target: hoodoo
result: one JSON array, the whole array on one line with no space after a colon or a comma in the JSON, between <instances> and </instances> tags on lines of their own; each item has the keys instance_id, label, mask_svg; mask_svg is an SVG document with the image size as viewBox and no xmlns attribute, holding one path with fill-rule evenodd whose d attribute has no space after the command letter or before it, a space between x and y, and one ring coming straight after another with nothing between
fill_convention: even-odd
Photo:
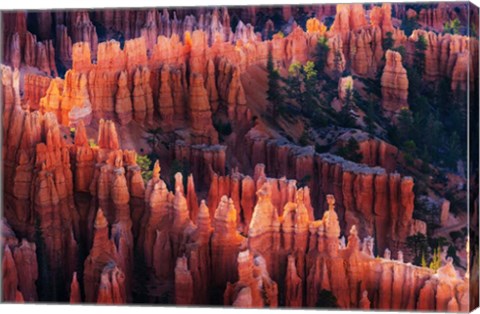
<instances>
[{"instance_id":1,"label":"hoodoo","mask_svg":"<svg viewBox=\"0 0 480 314\"><path fill-rule=\"evenodd\" d=\"M391 114L399 113L400 109L408 109L408 88L409 84L406 71L402 64L402 56L397 52L389 50L385 53L386 62L381 79L382 95L382 108Z\"/></svg>"},{"instance_id":2,"label":"hoodoo","mask_svg":"<svg viewBox=\"0 0 480 314\"><path fill-rule=\"evenodd\" d=\"M2 302L56 302L112 304L150 304L198 306L329 308L373 310L413 310L465 312L477 306L478 260L477 247L478 229L478 160L467 132L475 132L473 100L478 99L478 10L466 3L430 4L349 4L170 8L3 12L2 96L2 213L0 247L2 258Z\"/></svg>"}]
</instances>

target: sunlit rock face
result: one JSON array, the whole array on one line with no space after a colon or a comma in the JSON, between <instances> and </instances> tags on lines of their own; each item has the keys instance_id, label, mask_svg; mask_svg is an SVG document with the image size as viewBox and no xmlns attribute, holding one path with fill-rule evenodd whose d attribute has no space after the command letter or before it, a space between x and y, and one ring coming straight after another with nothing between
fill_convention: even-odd
<instances>
[{"instance_id":1,"label":"sunlit rock face","mask_svg":"<svg viewBox=\"0 0 480 314\"><path fill-rule=\"evenodd\" d=\"M386 62L381 79L382 93L382 108L388 112L397 113L403 108L408 109L408 84L409 84L406 71L402 64L402 56L397 52L389 50L385 54Z\"/></svg>"},{"instance_id":2,"label":"sunlit rock face","mask_svg":"<svg viewBox=\"0 0 480 314\"><path fill-rule=\"evenodd\" d=\"M411 240L433 235L447 237L469 225L451 213L460 206L443 198L451 189L465 198L464 162L459 161L455 172L411 156L404 145L390 139L391 126L402 127L398 120L403 110L415 110L411 92L419 80L440 95L470 91L478 81L478 39L467 35L465 20L478 21L478 14L459 4L438 4L416 10L401 4L342 4L273 7L199 8L128 10L9 12L3 14L2 104L2 178L4 183L0 249L2 253L2 300L6 302L55 302L117 304L221 305L244 308L277 307L299 308L338 307L343 309L468 311L470 284L479 274L464 268L479 259L460 240L455 243L455 261L448 256L447 248L435 248L424 261L411 249ZM441 205L438 227L426 218L418 193ZM313 94L305 80L292 90L286 89L295 72L316 82ZM279 104L271 102L271 78L278 74ZM456 19L462 24L456 35L444 32L444 23ZM409 18L418 22L409 34L403 24ZM413 80L411 71L420 60L424 66ZM354 120L353 126L338 122L346 115ZM316 111L307 112L311 100ZM439 93L439 81L446 90Z\"/></svg>"}]
</instances>

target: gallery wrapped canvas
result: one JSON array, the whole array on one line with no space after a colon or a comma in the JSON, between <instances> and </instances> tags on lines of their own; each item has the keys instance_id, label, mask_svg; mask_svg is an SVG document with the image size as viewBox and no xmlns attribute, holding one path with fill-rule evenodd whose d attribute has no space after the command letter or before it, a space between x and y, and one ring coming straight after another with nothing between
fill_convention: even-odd
<instances>
[{"instance_id":1,"label":"gallery wrapped canvas","mask_svg":"<svg viewBox=\"0 0 480 314\"><path fill-rule=\"evenodd\" d=\"M180 7L120 9L28 10L1 12L2 130L1 301L11 303L60 303L295 308L468 312L478 306L478 222L479 8L468 2L379 3Z\"/></svg>"}]
</instances>

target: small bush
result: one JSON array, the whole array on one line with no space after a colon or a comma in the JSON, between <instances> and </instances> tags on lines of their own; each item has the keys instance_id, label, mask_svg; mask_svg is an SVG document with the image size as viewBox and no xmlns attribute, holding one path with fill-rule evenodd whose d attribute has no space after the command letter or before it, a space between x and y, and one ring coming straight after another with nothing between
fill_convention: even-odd
<instances>
[{"instance_id":1,"label":"small bush","mask_svg":"<svg viewBox=\"0 0 480 314\"><path fill-rule=\"evenodd\" d=\"M141 174L144 181L147 182L152 178L153 171L152 170L153 164L151 159L146 155L137 155L136 161L137 165L141 168Z\"/></svg>"},{"instance_id":2,"label":"small bush","mask_svg":"<svg viewBox=\"0 0 480 314\"><path fill-rule=\"evenodd\" d=\"M91 148L98 147L98 144L96 144L94 139L90 138L89 140L88 138L88 143Z\"/></svg>"}]
</instances>

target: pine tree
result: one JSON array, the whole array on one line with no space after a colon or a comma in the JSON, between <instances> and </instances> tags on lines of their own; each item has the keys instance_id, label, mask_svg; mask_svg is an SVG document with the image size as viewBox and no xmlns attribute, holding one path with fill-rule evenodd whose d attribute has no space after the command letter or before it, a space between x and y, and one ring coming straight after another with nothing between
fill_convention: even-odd
<instances>
[{"instance_id":1,"label":"pine tree","mask_svg":"<svg viewBox=\"0 0 480 314\"><path fill-rule=\"evenodd\" d=\"M425 68L425 51L427 48L427 41L423 35L419 35L418 39L415 43L414 63L418 73L421 75L423 75Z\"/></svg>"},{"instance_id":2,"label":"pine tree","mask_svg":"<svg viewBox=\"0 0 480 314\"><path fill-rule=\"evenodd\" d=\"M328 46L327 42L327 38L322 36L318 40L316 48L315 57L315 68L317 72L317 75L321 75L324 71L325 66L326 64L328 53L330 48Z\"/></svg>"},{"instance_id":3,"label":"pine tree","mask_svg":"<svg viewBox=\"0 0 480 314\"><path fill-rule=\"evenodd\" d=\"M398 117L398 121L397 125L400 144L406 141L411 138L411 136L413 128L413 118L411 112L407 109L402 109Z\"/></svg>"},{"instance_id":4,"label":"pine tree","mask_svg":"<svg viewBox=\"0 0 480 314\"><path fill-rule=\"evenodd\" d=\"M163 134L162 128L158 127L154 129L148 129L147 132L147 142L151 148L151 150L155 152L159 147L162 142L161 143L161 138L162 132Z\"/></svg>"},{"instance_id":5,"label":"pine tree","mask_svg":"<svg viewBox=\"0 0 480 314\"><path fill-rule=\"evenodd\" d=\"M438 270L441 266L441 248L439 247L435 249L434 248L434 252L431 263L430 264L430 269L434 270L434 271Z\"/></svg>"},{"instance_id":6,"label":"pine tree","mask_svg":"<svg viewBox=\"0 0 480 314\"><path fill-rule=\"evenodd\" d=\"M446 153L444 156L445 164L451 169L455 169L457 164L457 162L460 158L461 154L460 139L457 133L455 132L454 131L448 139L446 145Z\"/></svg>"},{"instance_id":7,"label":"pine tree","mask_svg":"<svg viewBox=\"0 0 480 314\"><path fill-rule=\"evenodd\" d=\"M382 44L383 48L385 51L393 48L394 44L395 41L394 41L392 32L388 32L387 31L386 36L383 40Z\"/></svg>"},{"instance_id":8,"label":"pine tree","mask_svg":"<svg viewBox=\"0 0 480 314\"><path fill-rule=\"evenodd\" d=\"M411 18L405 17L402 21L401 27L400 27L405 33L405 35L409 36L412 34L413 30L417 29L419 26L417 22L417 18Z\"/></svg>"},{"instance_id":9,"label":"pine tree","mask_svg":"<svg viewBox=\"0 0 480 314\"><path fill-rule=\"evenodd\" d=\"M319 93L317 87L317 72L315 69L315 65L312 61L308 61L302 68L303 76L303 84L305 88L302 97L304 102L302 106L302 110L307 117L312 117L314 112L316 108L317 101L316 100Z\"/></svg>"},{"instance_id":10,"label":"pine tree","mask_svg":"<svg viewBox=\"0 0 480 314\"><path fill-rule=\"evenodd\" d=\"M363 156L360 152L360 147L358 141L353 137L351 137L348 141L346 145L342 146L338 151L337 154L342 157L348 160L356 162L360 162L363 158Z\"/></svg>"},{"instance_id":11,"label":"pine tree","mask_svg":"<svg viewBox=\"0 0 480 314\"><path fill-rule=\"evenodd\" d=\"M375 122L376 116L375 110L373 102L369 101L367 105L366 113L364 117L364 122L366 125L366 129L368 133L374 135L376 130Z\"/></svg>"},{"instance_id":12,"label":"pine tree","mask_svg":"<svg viewBox=\"0 0 480 314\"><path fill-rule=\"evenodd\" d=\"M339 123L342 127L351 128L355 127L356 125L355 119L351 116L351 113L350 113L353 108L354 103L353 100L353 94L352 89L346 89L346 93L345 102L342 107L341 111L338 114L338 118Z\"/></svg>"},{"instance_id":13,"label":"pine tree","mask_svg":"<svg viewBox=\"0 0 480 314\"><path fill-rule=\"evenodd\" d=\"M288 73L288 77L284 80L285 84L285 89L286 95L289 101L293 101L295 103L299 105L303 105L305 103L304 98L305 95L302 91L303 78L302 69L302 65L298 62L294 62L289 66Z\"/></svg>"},{"instance_id":14,"label":"pine tree","mask_svg":"<svg viewBox=\"0 0 480 314\"><path fill-rule=\"evenodd\" d=\"M448 21L444 24L444 28L443 29L444 33L457 34L461 33L460 32L461 23L460 22L458 18L455 18L455 19Z\"/></svg>"},{"instance_id":15,"label":"pine tree","mask_svg":"<svg viewBox=\"0 0 480 314\"><path fill-rule=\"evenodd\" d=\"M426 259L425 254L426 253L422 252L421 261L421 266L425 268L428 266L427 263Z\"/></svg>"},{"instance_id":16,"label":"pine tree","mask_svg":"<svg viewBox=\"0 0 480 314\"><path fill-rule=\"evenodd\" d=\"M428 244L426 236L420 233L417 233L417 234L410 236L407 237L407 245L412 251L415 256L414 259L414 264L417 265L421 265L421 256L425 254L427 250L428 246Z\"/></svg>"},{"instance_id":17,"label":"pine tree","mask_svg":"<svg viewBox=\"0 0 480 314\"><path fill-rule=\"evenodd\" d=\"M278 71L274 66L273 59L271 51L270 50L268 54L267 65L268 81L267 100L271 103L272 107L273 116L276 118L281 110L283 106L281 91L280 84L280 75Z\"/></svg>"},{"instance_id":18,"label":"pine tree","mask_svg":"<svg viewBox=\"0 0 480 314\"><path fill-rule=\"evenodd\" d=\"M342 56L340 51L336 51L334 55L334 75L337 79L341 74L341 70Z\"/></svg>"},{"instance_id":19,"label":"pine tree","mask_svg":"<svg viewBox=\"0 0 480 314\"><path fill-rule=\"evenodd\" d=\"M52 281L52 277L50 273L48 258L46 250L45 242L40 222L40 218L37 216L35 219L35 240L37 260L38 274L38 281L37 281L39 296L39 301L52 301L54 296L54 291L55 285Z\"/></svg>"},{"instance_id":20,"label":"pine tree","mask_svg":"<svg viewBox=\"0 0 480 314\"><path fill-rule=\"evenodd\" d=\"M328 290L323 289L319 292L316 304L317 309L318 308L338 308L337 298L335 296L332 292Z\"/></svg>"}]
</instances>

